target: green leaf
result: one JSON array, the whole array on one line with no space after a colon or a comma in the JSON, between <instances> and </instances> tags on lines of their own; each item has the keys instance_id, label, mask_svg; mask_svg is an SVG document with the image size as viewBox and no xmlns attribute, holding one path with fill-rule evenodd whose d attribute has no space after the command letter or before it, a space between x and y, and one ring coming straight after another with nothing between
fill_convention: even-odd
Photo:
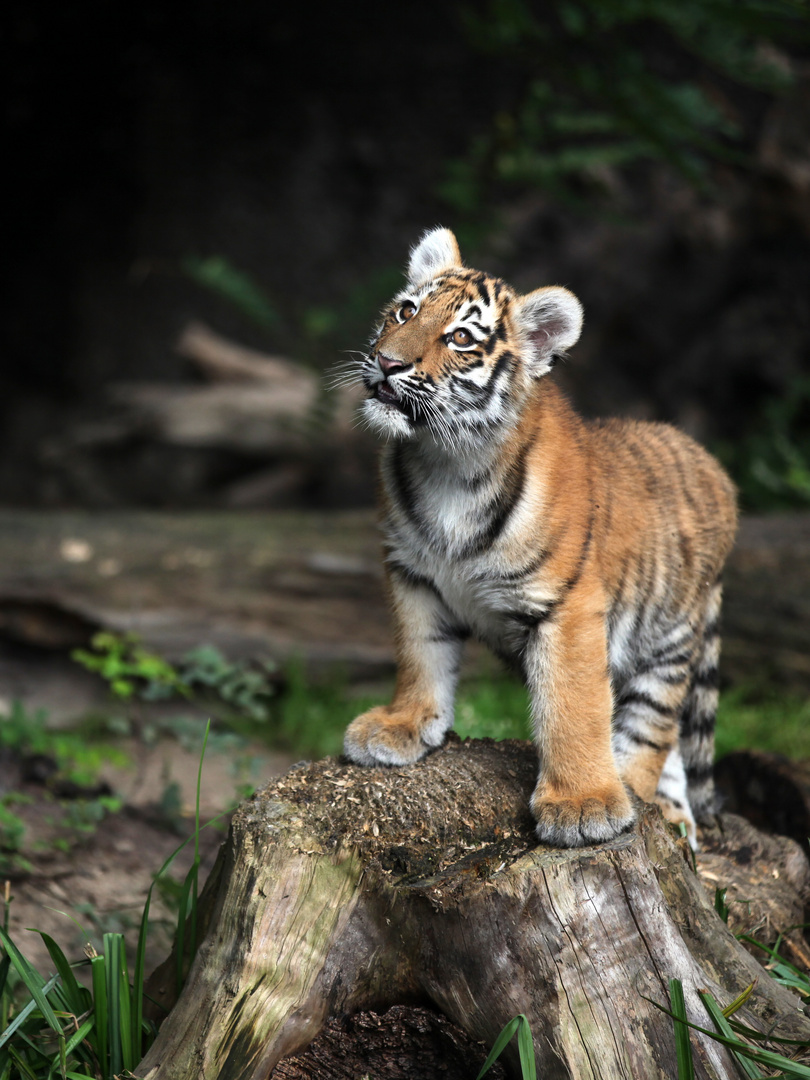
<instances>
[{"instance_id":1,"label":"green leaf","mask_svg":"<svg viewBox=\"0 0 810 1080\"><path fill-rule=\"evenodd\" d=\"M71 966L61 949L50 935L42 931L38 931L46 947L60 977L62 986L70 1011L77 1015L83 1014L91 1004L88 991L77 982Z\"/></svg>"},{"instance_id":2,"label":"green leaf","mask_svg":"<svg viewBox=\"0 0 810 1080\"><path fill-rule=\"evenodd\" d=\"M672 1013L675 1019L676 1060L678 1071L678 1080L694 1080L695 1075L691 1044L682 983L678 978L672 978L669 982Z\"/></svg>"},{"instance_id":3,"label":"green leaf","mask_svg":"<svg viewBox=\"0 0 810 1080\"><path fill-rule=\"evenodd\" d=\"M47 985L40 974L33 968L13 942L4 929L0 926L0 939L20 977L41 1012L46 1023L57 1033L61 1032L61 1026L46 996L47 992L56 983L56 977L50 980ZM8 1033L8 1028L6 1032L0 1039L0 1046L2 1046Z\"/></svg>"},{"instance_id":4,"label":"green leaf","mask_svg":"<svg viewBox=\"0 0 810 1080\"><path fill-rule=\"evenodd\" d=\"M519 1014L507 1023L504 1027L493 1045L492 1049L478 1075L476 1080L480 1080L490 1068L514 1035L520 1024L521 1018L525 1019L524 1014Z\"/></svg>"},{"instance_id":5,"label":"green leaf","mask_svg":"<svg viewBox=\"0 0 810 1080\"><path fill-rule=\"evenodd\" d=\"M715 888L714 906L715 910L724 922L728 924L728 919L730 910L725 900L727 888Z\"/></svg>"},{"instance_id":6,"label":"green leaf","mask_svg":"<svg viewBox=\"0 0 810 1080\"><path fill-rule=\"evenodd\" d=\"M537 1076L533 1042L529 1022L522 1013L520 1017L521 1022L518 1029L518 1046L522 1072L524 1080L536 1080Z\"/></svg>"},{"instance_id":7,"label":"green leaf","mask_svg":"<svg viewBox=\"0 0 810 1080\"><path fill-rule=\"evenodd\" d=\"M108 1006L108 997L106 971L106 959L104 955L98 955L91 958L91 975L94 1005L95 1031L95 1038L96 1052L102 1072L106 1076L111 1074L109 1067Z\"/></svg>"},{"instance_id":8,"label":"green leaf","mask_svg":"<svg viewBox=\"0 0 810 1080\"><path fill-rule=\"evenodd\" d=\"M190 255L182 261L183 270L194 281L228 300L255 322L267 329L274 329L280 321L277 313L266 296L249 275L233 266L227 259L214 256L202 259Z\"/></svg>"},{"instance_id":9,"label":"green leaf","mask_svg":"<svg viewBox=\"0 0 810 1080\"><path fill-rule=\"evenodd\" d=\"M711 994L706 991L699 990L698 993L701 1000L717 1030L728 1038L740 1041L732 1029L725 1015L725 1010L721 1010L719 1006ZM755 1064L740 1053L733 1050L735 1057L746 1076L755 1080L761 1080L762 1074ZM749 987L749 991L753 988Z\"/></svg>"}]
</instances>

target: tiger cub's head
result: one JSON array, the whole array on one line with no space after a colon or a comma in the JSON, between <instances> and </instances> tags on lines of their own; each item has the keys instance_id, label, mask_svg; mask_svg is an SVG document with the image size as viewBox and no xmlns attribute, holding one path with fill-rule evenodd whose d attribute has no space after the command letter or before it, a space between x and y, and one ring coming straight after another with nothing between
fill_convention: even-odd
<instances>
[{"instance_id":1,"label":"tiger cub's head","mask_svg":"<svg viewBox=\"0 0 810 1080\"><path fill-rule=\"evenodd\" d=\"M562 287L546 287L521 297L500 279L464 267L454 234L440 227L427 233L411 252L405 287L393 300L373 336L360 373L368 395L363 408L367 424L386 437L411 437L427 431L439 442L458 447L485 439L496 427L508 426L517 419L533 382L550 370L556 357L579 339L583 309L575 296Z\"/></svg>"}]
</instances>

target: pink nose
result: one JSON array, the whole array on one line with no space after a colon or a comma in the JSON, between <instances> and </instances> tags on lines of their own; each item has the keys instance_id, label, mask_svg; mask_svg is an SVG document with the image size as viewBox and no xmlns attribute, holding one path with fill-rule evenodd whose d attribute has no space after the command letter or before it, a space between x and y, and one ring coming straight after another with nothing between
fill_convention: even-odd
<instances>
[{"instance_id":1,"label":"pink nose","mask_svg":"<svg viewBox=\"0 0 810 1080\"><path fill-rule=\"evenodd\" d=\"M386 379L391 375L404 370L410 365L386 356L380 353L377 358L382 373Z\"/></svg>"}]
</instances>

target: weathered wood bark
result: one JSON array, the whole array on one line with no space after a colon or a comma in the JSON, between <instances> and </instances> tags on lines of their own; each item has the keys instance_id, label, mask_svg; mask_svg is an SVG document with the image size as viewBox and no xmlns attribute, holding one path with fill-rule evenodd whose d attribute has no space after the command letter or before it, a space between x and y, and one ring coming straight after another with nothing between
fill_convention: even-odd
<instances>
[{"instance_id":1,"label":"weathered wood bark","mask_svg":"<svg viewBox=\"0 0 810 1080\"><path fill-rule=\"evenodd\" d=\"M329 1018L396 1004L429 1003L469 1034L489 1045L516 1012L529 1016L542 1077L671 1078L675 1073L673 1022L653 1003L666 1004L669 977L682 978L690 1017L706 1023L696 990L706 987L724 1004L758 977L758 987L744 1018L762 1031L776 1025L788 1036L810 1040L810 1023L793 996L768 979L714 911L709 897L655 808L641 808L638 828L610 845L568 852L535 846L527 805L535 774L534 751L526 743L461 742L452 738L442 749L411 769L365 769L331 760L295 768L240 808L201 903L208 932L189 973L188 982L136 1075L154 1080L191 1076L219 1080L265 1080L279 1061L307 1046ZM693 1035L698 1077L737 1077L736 1070L718 1043ZM172 961L154 976L149 992L168 1007L172 1006Z\"/></svg>"}]
</instances>

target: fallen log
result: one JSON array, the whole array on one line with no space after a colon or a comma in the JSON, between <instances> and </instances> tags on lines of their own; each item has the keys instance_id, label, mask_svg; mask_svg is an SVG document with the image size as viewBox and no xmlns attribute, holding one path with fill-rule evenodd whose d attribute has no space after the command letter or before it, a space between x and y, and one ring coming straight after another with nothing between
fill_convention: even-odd
<instances>
[{"instance_id":1,"label":"fallen log","mask_svg":"<svg viewBox=\"0 0 810 1080\"><path fill-rule=\"evenodd\" d=\"M390 675L393 670L393 651L381 575L380 538L372 511L340 512L211 513L33 511L0 509L0 636L41 647L57 641L84 646L93 628L138 632L146 644L174 659L203 640L218 645L230 658L299 655L312 667L338 665L351 677ZM721 664L724 682L750 681L805 693L810 689L810 514L744 518L726 573ZM470 670L497 670L486 650L471 650Z\"/></svg>"},{"instance_id":2,"label":"fallen log","mask_svg":"<svg viewBox=\"0 0 810 1080\"><path fill-rule=\"evenodd\" d=\"M653 807L640 806L638 827L610 844L572 851L537 847L527 807L537 765L529 743L462 742L452 737L443 748L411 768L366 769L331 759L296 767L241 807L200 901L203 939L180 998L174 1002L174 958L155 972L147 992L169 1012L156 1041L135 1073L148 1080L193 1076L209 1080L266 1080L281 1061L299 1053L334 1022L365 1009L426 1004L488 1047L511 1017L523 1012L530 1022L542 1077L670 1078L676 1074L674 1024L667 1014L669 978L682 979L689 1019L708 1027L697 990L708 989L723 1006L753 982L757 988L740 1015L751 1027L810 1042L810 1023L797 998L768 977L720 919L687 854ZM696 1077L738 1077L727 1050L706 1036L692 1032ZM797 888L807 888L805 862L791 870ZM790 859L800 849L785 839ZM515 1069L514 1049L506 1069Z\"/></svg>"}]
</instances>

